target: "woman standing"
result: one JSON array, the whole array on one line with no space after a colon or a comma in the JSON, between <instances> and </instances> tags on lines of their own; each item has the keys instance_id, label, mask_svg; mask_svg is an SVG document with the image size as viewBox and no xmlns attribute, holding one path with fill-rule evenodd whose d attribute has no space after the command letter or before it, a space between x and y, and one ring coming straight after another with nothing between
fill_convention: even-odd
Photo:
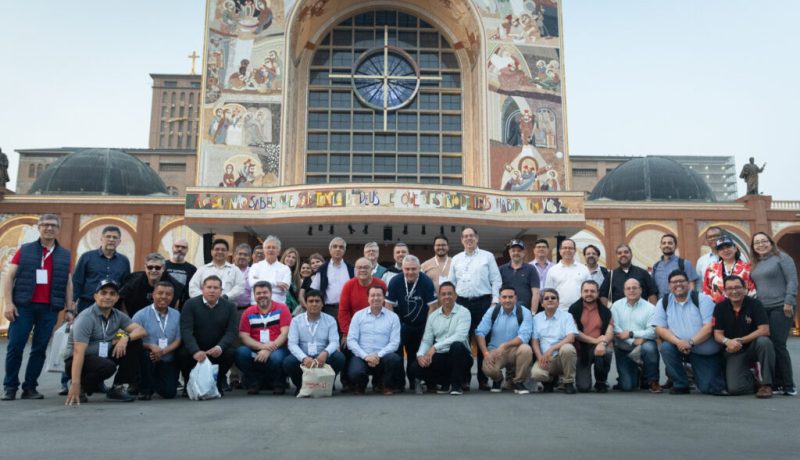
<instances>
[{"instance_id":1,"label":"woman standing","mask_svg":"<svg viewBox=\"0 0 800 460\"><path fill-rule=\"evenodd\" d=\"M313 276L324 263L325 261L324 257L319 253L314 253L309 256L308 261L303 263L299 269L302 276L298 300L301 307L295 310L294 317L306 311L305 308L305 292L310 289ZM302 275L303 271L307 275ZM304 268L307 264L308 268Z\"/></svg>"},{"instance_id":2,"label":"woman standing","mask_svg":"<svg viewBox=\"0 0 800 460\"><path fill-rule=\"evenodd\" d=\"M290 288L287 297L287 305L293 313L299 304L298 299L298 290L300 286L299 281L299 270L300 266L299 261L299 252L296 248L290 247L285 250L281 258L281 262L289 268L292 274Z\"/></svg>"},{"instance_id":3,"label":"woman standing","mask_svg":"<svg viewBox=\"0 0 800 460\"><path fill-rule=\"evenodd\" d=\"M730 276L735 275L741 277L746 283L748 292L747 295L751 297L755 297L756 291L756 287L750 275L751 268L751 264L741 259L741 254L732 239L728 235L724 235L717 241L716 246L720 260L708 266L704 277L703 292L707 295L711 296L715 303L719 303L726 298L724 287L724 279Z\"/></svg>"},{"instance_id":4,"label":"woman standing","mask_svg":"<svg viewBox=\"0 0 800 460\"><path fill-rule=\"evenodd\" d=\"M779 250L770 236L763 232L758 232L753 235L751 242L751 249L754 256L751 276L758 289L758 299L762 302L769 318L770 338L775 349L776 363L773 384L773 393L780 393L793 396L797 394L796 387L793 380L791 359L786 345L790 329L794 319L798 286L797 271L793 260L785 253Z\"/></svg>"}]
</instances>

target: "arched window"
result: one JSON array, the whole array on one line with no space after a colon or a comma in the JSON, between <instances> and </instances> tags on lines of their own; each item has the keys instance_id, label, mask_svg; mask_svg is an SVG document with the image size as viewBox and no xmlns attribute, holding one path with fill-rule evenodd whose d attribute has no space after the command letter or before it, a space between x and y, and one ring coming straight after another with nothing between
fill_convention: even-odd
<instances>
[{"instance_id":1,"label":"arched window","mask_svg":"<svg viewBox=\"0 0 800 460\"><path fill-rule=\"evenodd\" d=\"M448 40L432 25L408 13L384 10L361 13L338 23L321 41L314 54L309 70L306 158L306 183L373 182L426 183L460 185L463 179L462 164L463 152L462 139L463 119L461 70L455 52Z\"/></svg>"},{"instance_id":2,"label":"arched window","mask_svg":"<svg viewBox=\"0 0 800 460\"><path fill-rule=\"evenodd\" d=\"M29 178L33 178L36 177L36 165L32 163L33 164L29 164L28 171L28 176Z\"/></svg>"}]
</instances>

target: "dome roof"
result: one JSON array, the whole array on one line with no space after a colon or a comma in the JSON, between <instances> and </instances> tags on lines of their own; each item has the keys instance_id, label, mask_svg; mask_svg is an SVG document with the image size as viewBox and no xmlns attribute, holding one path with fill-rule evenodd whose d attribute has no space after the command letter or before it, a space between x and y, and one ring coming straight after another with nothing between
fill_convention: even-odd
<instances>
[{"instance_id":1,"label":"dome roof","mask_svg":"<svg viewBox=\"0 0 800 460\"><path fill-rule=\"evenodd\" d=\"M93 148L91 149L77 149L72 153L62 158L45 169L33 184L28 193L45 195L62 194L110 195L144 196L161 194L168 195L166 187L160 177L149 166L133 156L120 150L104 148Z\"/></svg>"},{"instance_id":2,"label":"dome roof","mask_svg":"<svg viewBox=\"0 0 800 460\"><path fill-rule=\"evenodd\" d=\"M704 179L692 170L669 158L649 156L641 158L634 158L618 166L603 177L597 184L589 195L589 200L607 199L621 201L688 201L715 202L716 198Z\"/></svg>"}]
</instances>

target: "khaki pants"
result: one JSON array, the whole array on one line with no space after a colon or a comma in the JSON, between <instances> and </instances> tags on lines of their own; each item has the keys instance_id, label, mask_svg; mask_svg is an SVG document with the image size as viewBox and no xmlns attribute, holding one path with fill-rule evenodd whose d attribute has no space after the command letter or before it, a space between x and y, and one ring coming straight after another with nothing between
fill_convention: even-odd
<instances>
[{"instance_id":1,"label":"khaki pants","mask_svg":"<svg viewBox=\"0 0 800 460\"><path fill-rule=\"evenodd\" d=\"M484 359L482 367L484 373L490 378L495 381L503 380L502 369L506 369L507 376L514 372L513 383L521 383L526 380L533 357L533 353L529 344L523 344L516 347L505 349L495 361L491 367L488 362Z\"/></svg>"},{"instance_id":2,"label":"khaki pants","mask_svg":"<svg viewBox=\"0 0 800 460\"><path fill-rule=\"evenodd\" d=\"M538 361L535 363L531 371L531 377L534 381L541 382L550 382L554 377L561 376L564 383L575 383L577 355L575 347L571 344L565 344L560 349L556 357L552 359L548 370L546 370L540 367L540 362Z\"/></svg>"}]
</instances>

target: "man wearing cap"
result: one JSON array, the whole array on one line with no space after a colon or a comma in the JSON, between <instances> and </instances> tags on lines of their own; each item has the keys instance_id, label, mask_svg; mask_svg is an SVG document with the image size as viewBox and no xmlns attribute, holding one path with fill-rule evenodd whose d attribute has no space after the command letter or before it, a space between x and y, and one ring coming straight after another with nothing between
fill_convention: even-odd
<instances>
[{"instance_id":1,"label":"man wearing cap","mask_svg":"<svg viewBox=\"0 0 800 460\"><path fill-rule=\"evenodd\" d=\"M128 316L113 307L119 299L119 285L113 280L107 279L99 282L94 293L94 303L78 315L71 328L65 354L65 369L71 373L71 381L66 400L67 405L79 404L87 401L86 396L100 390L102 382L116 373L113 387L107 390L106 399L114 401L130 402L135 399L125 391L122 385L133 383L136 361L140 357L128 352L128 344L146 336L145 328L131 320ZM119 334L120 329L125 333Z\"/></svg>"},{"instance_id":2,"label":"man wearing cap","mask_svg":"<svg viewBox=\"0 0 800 460\"><path fill-rule=\"evenodd\" d=\"M509 255L511 260L507 263L499 267L500 274L504 285L510 285L514 287L517 298L517 303L531 310L532 314L535 314L538 308L539 300L539 280L537 270L531 265L524 262L525 249L524 242L518 239L513 239L509 244Z\"/></svg>"},{"instance_id":3,"label":"man wearing cap","mask_svg":"<svg viewBox=\"0 0 800 460\"><path fill-rule=\"evenodd\" d=\"M68 306L71 295L70 268L70 252L61 246L56 239L60 230L61 220L56 214L43 214L38 221L39 239L22 245L9 263L2 277L2 290L5 303L4 316L9 322L7 351L5 361L4 394L2 400L14 400L20 384L18 375L21 367L24 349L32 330L32 343L23 385L22 399L43 399L42 395L36 390L45 358L46 349L60 310ZM75 310L67 310L67 318L71 320Z\"/></svg>"}]
</instances>

